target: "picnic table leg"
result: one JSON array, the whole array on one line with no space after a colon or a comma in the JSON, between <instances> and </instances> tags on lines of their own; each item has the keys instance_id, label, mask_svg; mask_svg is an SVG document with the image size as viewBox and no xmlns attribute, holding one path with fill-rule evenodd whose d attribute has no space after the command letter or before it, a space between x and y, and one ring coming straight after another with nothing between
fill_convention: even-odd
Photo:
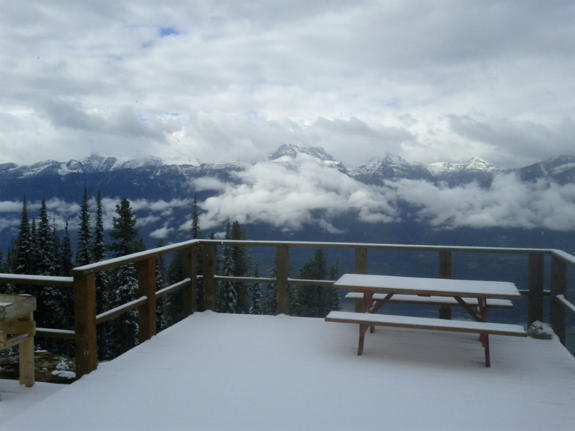
<instances>
[{"instance_id":1,"label":"picnic table leg","mask_svg":"<svg viewBox=\"0 0 575 431\"><path fill-rule=\"evenodd\" d=\"M28 337L18 344L19 360L19 382L27 387L31 387L34 385L35 377L34 352L34 328L27 333ZM33 325L33 317L31 315L21 320L29 322Z\"/></svg>"},{"instance_id":2,"label":"picnic table leg","mask_svg":"<svg viewBox=\"0 0 575 431\"><path fill-rule=\"evenodd\" d=\"M485 366L490 368L490 358L489 339L489 335L486 333L482 333L480 336L481 342L484 349L485 355ZM486 298L478 298L478 305L480 317L481 321L487 322L487 313Z\"/></svg>"},{"instance_id":3,"label":"picnic table leg","mask_svg":"<svg viewBox=\"0 0 575 431\"><path fill-rule=\"evenodd\" d=\"M34 336L29 336L19 344L19 382L27 387L33 387L35 378L34 361Z\"/></svg>"},{"instance_id":4,"label":"picnic table leg","mask_svg":"<svg viewBox=\"0 0 575 431\"><path fill-rule=\"evenodd\" d=\"M362 355L364 348L364 344L365 334L367 330L370 325L366 324L360 324L359 327L359 339L357 356Z\"/></svg>"}]
</instances>

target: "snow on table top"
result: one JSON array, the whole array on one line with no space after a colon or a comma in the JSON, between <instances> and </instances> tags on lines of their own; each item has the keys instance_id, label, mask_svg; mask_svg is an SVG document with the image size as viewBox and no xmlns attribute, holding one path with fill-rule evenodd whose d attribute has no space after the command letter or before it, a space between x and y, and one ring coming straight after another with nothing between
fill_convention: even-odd
<instances>
[{"instance_id":1,"label":"snow on table top","mask_svg":"<svg viewBox=\"0 0 575 431\"><path fill-rule=\"evenodd\" d=\"M360 291L372 290L379 292L390 292L415 294L422 293L432 295L447 296L486 297L504 299L519 299L521 296L515 285L511 282L449 279L394 276L359 274L345 274L334 283L334 287Z\"/></svg>"},{"instance_id":2,"label":"snow on table top","mask_svg":"<svg viewBox=\"0 0 575 431\"><path fill-rule=\"evenodd\" d=\"M575 420L575 361L558 341L494 336L490 338L492 362L491 368L484 367L482 349L475 334L456 334L380 327L370 335L362 357L356 355L357 329L355 325L332 325L318 318L221 314L204 312L195 314L110 362L101 364L95 371L8 420L6 411L20 398L32 397L45 387L22 388L19 394L6 394L0 402L0 430L4 431L183 430L366 430L512 431L570 430ZM6 382L0 381L0 391Z\"/></svg>"}]
</instances>

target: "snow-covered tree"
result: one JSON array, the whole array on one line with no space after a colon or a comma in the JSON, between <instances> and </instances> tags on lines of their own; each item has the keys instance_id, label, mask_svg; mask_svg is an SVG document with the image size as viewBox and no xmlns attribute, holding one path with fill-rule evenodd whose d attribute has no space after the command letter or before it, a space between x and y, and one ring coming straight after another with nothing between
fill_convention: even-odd
<instances>
[{"instance_id":1,"label":"snow-covered tree","mask_svg":"<svg viewBox=\"0 0 575 431\"><path fill-rule=\"evenodd\" d=\"M42 198L40 214L40 219L36 235L37 265L37 273L43 275L55 275L57 270L57 261L55 253L56 249L54 241L55 240L53 231L49 219L45 199Z\"/></svg>"},{"instance_id":2,"label":"snow-covered tree","mask_svg":"<svg viewBox=\"0 0 575 431\"><path fill-rule=\"evenodd\" d=\"M24 196L18 235L15 246L15 267L13 268L16 273L29 274L34 274L33 249L33 241L30 223L29 221L27 209L27 200Z\"/></svg>"},{"instance_id":3,"label":"snow-covered tree","mask_svg":"<svg viewBox=\"0 0 575 431\"><path fill-rule=\"evenodd\" d=\"M116 212L117 216L113 218L113 228L110 232L111 242L108 247L114 257L122 256L143 250L143 244L135 227L136 223L136 218L132 211L130 203L127 199L122 199L121 203L116 206ZM103 356L109 358L117 356L137 344L138 328L137 313L133 311L106 324L105 342L103 348ZM136 298L138 286L136 267L132 264L122 266L115 271L110 281L110 285L104 295L105 303L111 308L128 302Z\"/></svg>"},{"instance_id":4,"label":"snow-covered tree","mask_svg":"<svg viewBox=\"0 0 575 431\"><path fill-rule=\"evenodd\" d=\"M77 243L76 262L77 266L85 265L91 263L90 248L91 243L90 238L90 215L87 188L84 188L82 202L79 219L79 226Z\"/></svg>"}]
</instances>

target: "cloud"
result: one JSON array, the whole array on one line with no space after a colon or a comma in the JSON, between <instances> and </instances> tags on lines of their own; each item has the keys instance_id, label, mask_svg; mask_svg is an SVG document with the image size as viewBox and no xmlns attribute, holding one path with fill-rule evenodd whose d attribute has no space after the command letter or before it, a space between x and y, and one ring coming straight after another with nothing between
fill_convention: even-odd
<instances>
[{"instance_id":1,"label":"cloud","mask_svg":"<svg viewBox=\"0 0 575 431\"><path fill-rule=\"evenodd\" d=\"M0 17L2 104L0 108L0 161L27 163L49 158L58 159L81 158L98 150L121 157L155 155L173 160L198 159L204 161L254 160L283 143L321 145L350 166L393 151L409 160L425 162L474 156L512 165L519 150L522 163L535 162L543 146L551 153L565 152L568 133L557 130L573 122L572 97L575 92L574 10L566 0L546 4L537 1L487 0L477 4L454 4L440 0L418 1L360 0L265 2L243 5L231 0L218 2L216 6L203 2L106 1L69 3L34 1L4 3ZM486 120L492 131L485 135L476 126ZM469 119L457 127L448 118ZM512 127L496 124L504 118Z\"/></svg>"},{"instance_id":2,"label":"cloud","mask_svg":"<svg viewBox=\"0 0 575 431\"><path fill-rule=\"evenodd\" d=\"M155 230L150 233L150 237L157 239L164 239L175 229L165 226L162 227Z\"/></svg>"},{"instance_id":3,"label":"cloud","mask_svg":"<svg viewBox=\"0 0 575 431\"><path fill-rule=\"evenodd\" d=\"M308 224L315 224L331 232L339 231L332 224L330 220L337 216L347 213L354 214L363 222L387 222L395 220L396 212L391 203L396 196L387 194L387 189L365 185L354 180L336 169L327 167L313 160L308 160L298 164L285 164L268 161L257 163L237 174L239 184L228 184L221 193L205 200L200 206L203 212L200 216L200 224L205 230L231 220L236 220L243 224L264 222L285 230L297 230Z\"/></svg>"},{"instance_id":4,"label":"cloud","mask_svg":"<svg viewBox=\"0 0 575 431\"><path fill-rule=\"evenodd\" d=\"M575 185L560 185L541 180L535 183L522 183L515 175L497 175L489 189L480 187L477 182L457 187L449 187L445 185L435 185L424 181L400 180L392 185L398 196L403 200L417 207L415 214L419 220L437 228L448 229L459 227L470 227L474 228L497 227L524 228L528 229L541 228L559 231L567 231L575 229Z\"/></svg>"}]
</instances>

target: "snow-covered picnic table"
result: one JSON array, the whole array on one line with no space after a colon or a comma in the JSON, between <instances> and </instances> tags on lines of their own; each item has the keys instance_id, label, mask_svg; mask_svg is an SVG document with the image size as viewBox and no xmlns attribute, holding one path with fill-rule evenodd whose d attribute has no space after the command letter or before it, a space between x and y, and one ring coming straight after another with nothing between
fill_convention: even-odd
<instances>
[{"instance_id":1,"label":"snow-covered picnic table","mask_svg":"<svg viewBox=\"0 0 575 431\"><path fill-rule=\"evenodd\" d=\"M489 323L487 315L487 299L509 300L520 299L521 295L516 286L512 282L469 280L394 276L359 274L345 274L334 283L334 287L363 293L362 313L344 312L335 311L328 314L326 320L331 322L354 323L359 324L359 333L358 356L363 353L365 334L368 328L376 325L447 331L479 333L481 342L485 352L485 366L490 367L489 334L520 336L526 336L526 331L522 326L513 324ZM468 312L474 321L453 321L449 320L406 316L395 316L374 314L396 294L416 295L426 297L451 297ZM468 298L475 298L474 306L469 303ZM379 295L376 300L375 294Z\"/></svg>"}]
</instances>

